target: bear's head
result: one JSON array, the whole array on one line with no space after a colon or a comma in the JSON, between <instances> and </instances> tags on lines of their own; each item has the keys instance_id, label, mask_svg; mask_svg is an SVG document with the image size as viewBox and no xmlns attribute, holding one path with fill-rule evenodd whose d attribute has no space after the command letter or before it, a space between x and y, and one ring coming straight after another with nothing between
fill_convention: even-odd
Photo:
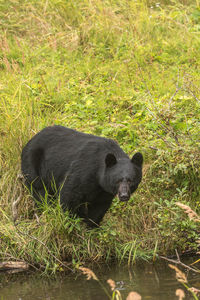
<instances>
[{"instance_id":1,"label":"bear's head","mask_svg":"<svg viewBox=\"0 0 200 300\"><path fill-rule=\"evenodd\" d=\"M105 162L104 175L101 179L101 185L104 190L110 193L114 196L118 195L120 201L128 201L131 195L137 188L142 178L142 171L143 157L141 153L137 152L130 160L128 157L118 158L112 153L108 153L105 158Z\"/></svg>"}]
</instances>

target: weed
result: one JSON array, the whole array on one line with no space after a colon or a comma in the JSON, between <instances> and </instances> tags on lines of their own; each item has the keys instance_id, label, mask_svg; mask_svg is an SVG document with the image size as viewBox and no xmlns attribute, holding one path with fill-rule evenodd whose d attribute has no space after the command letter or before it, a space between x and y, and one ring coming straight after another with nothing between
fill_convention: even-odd
<instances>
[{"instance_id":1,"label":"weed","mask_svg":"<svg viewBox=\"0 0 200 300\"><path fill-rule=\"evenodd\" d=\"M197 241L199 230L199 223L188 219L175 203L180 202L199 213L200 179L199 165L200 155L199 124L200 106L199 71L200 51L199 1L160 1L159 5L154 1L100 1L63 1L32 1L9 0L0 2L0 179L0 232L1 260L18 259L23 260L45 272L63 271L65 267L74 268L85 262L110 261L127 261L130 266L138 258L155 259L158 253L173 253L177 247L183 254L185 250L197 250ZM54 124L60 124L86 132L115 139L131 157L136 148L144 154L145 160L143 183L127 204L121 203L116 199L102 224L101 228L89 231L79 218L74 218L60 209L58 200L54 206L44 205L42 212L38 213L29 194L16 179L20 171L20 157L22 148L31 137L42 128ZM17 226L13 224L13 216Z\"/></svg>"}]
</instances>

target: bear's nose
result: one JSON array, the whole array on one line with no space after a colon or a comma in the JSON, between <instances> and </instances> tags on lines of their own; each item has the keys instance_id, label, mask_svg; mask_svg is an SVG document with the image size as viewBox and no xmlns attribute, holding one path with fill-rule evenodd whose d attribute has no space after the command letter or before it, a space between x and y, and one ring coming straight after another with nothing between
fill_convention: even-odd
<instances>
[{"instance_id":1,"label":"bear's nose","mask_svg":"<svg viewBox=\"0 0 200 300\"><path fill-rule=\"evenodd\" d=\"M130 197L130 191L129 186L127 182L121 182L119 186L118 195L120 201L128 201Z\"/></svg>"}]
</instances>

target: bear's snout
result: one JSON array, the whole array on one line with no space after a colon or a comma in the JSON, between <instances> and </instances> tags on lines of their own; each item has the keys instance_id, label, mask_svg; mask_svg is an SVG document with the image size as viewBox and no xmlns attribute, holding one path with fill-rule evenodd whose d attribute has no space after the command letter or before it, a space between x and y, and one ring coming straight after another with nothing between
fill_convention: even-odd
<instances>
[{"instance_id":1,"label":"bear's snout","mask_svg":"<svg viewBox=\"0 0 200 300\"><path fill-rule=\"evenodd\" d=\"M130 199L130 195L131 195L129 186L128 182L124 181L122 181L119 186L118 192L118 196L120 201L128 201Z\"/></svg>"}]
</instances>

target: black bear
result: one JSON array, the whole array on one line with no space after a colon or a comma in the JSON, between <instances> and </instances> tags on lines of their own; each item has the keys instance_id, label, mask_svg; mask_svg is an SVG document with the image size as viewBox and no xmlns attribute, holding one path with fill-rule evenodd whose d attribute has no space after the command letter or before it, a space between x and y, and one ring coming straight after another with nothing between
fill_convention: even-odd
<instances>
[{"instance_id":1,"label":"black bear","mask_svg":"<svg viewBox=\"0 0 200 300\"><path fill-rule=\"evenodd\" d=\"M33 197L39 201L45 196L45 190L52 197L55 192L53 185L55 185L60 194L60 202L63 209L67 209L84 219L89 226L98 226L107 211L111 205L113 199L117 194L121 201L128 201L131 195L137 188L142 178L142 168L143 158L142 154L138 152L130 159L114 140L83 133L58 125L45 128L38 133L27 143L22 152L22 172L25 178L25 183L32 192Z\"/></svg>"}]
</instances>

